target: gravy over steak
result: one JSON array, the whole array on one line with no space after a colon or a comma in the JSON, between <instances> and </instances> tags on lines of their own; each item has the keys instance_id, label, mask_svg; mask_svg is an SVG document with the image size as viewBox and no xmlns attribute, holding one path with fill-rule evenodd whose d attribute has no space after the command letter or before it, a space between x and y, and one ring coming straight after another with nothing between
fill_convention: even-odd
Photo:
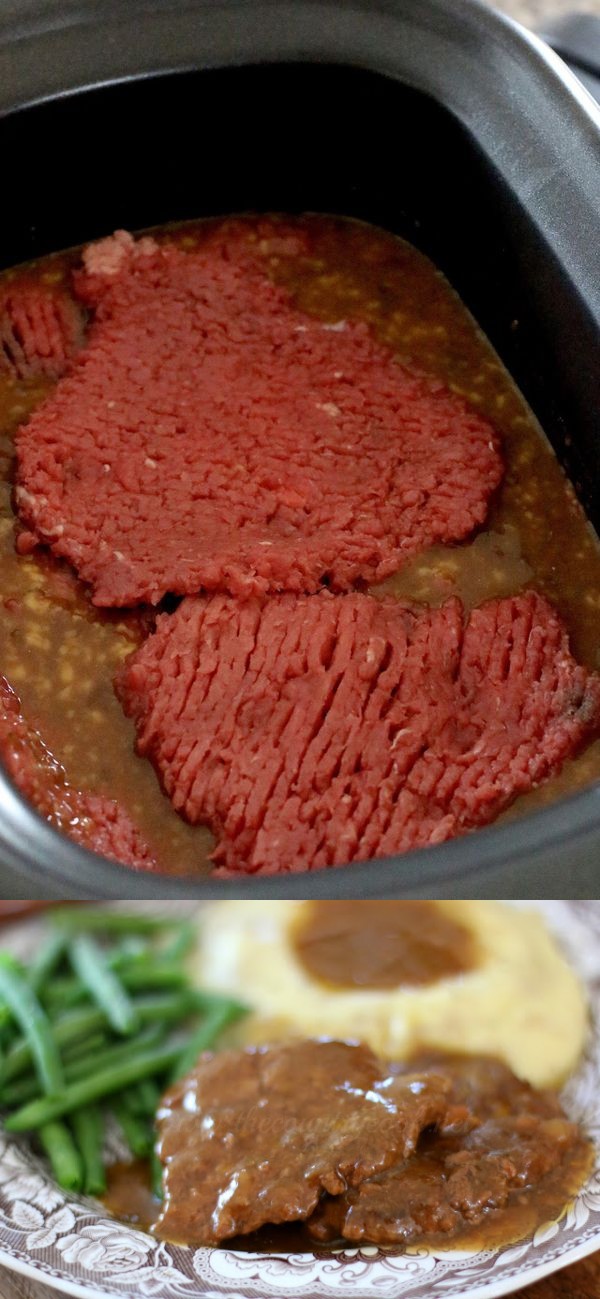
<instances>
[{"instance_id":1,"label":"gravy over steak","mask_svg":"<svg viewBox=\"0 0 600 1299\"><path fill-rule=\"evenodd\" d=\"M533 1234L541 1225L559 1219L591 1170L594 1149L580 1128L566 1118L554 1093L537 1091L491 1057L428 1053L413 1057L409 1064L384 1065L363 1045L321 1038L203 1056L194 1070L168 1092L160 1108L158 1153L164 1165L163 1206L151 1195L149 1166L141 1161L112 1167L105 1202L110 1212L172 1242L211 1246L225 1241L236 1250L279 1252L327 1251L347 1241L402 1249L412 1245L453 1248L495 1249Z\"/></svg>"},{"instance_id":2,"label":"gravy over steak","mask_svg":"<svg viewBox=\"0 0 600 1299\"><path fill-rule=\"evenodd\" d=\"M453 1080L449 1099L472 1108L480 1122L470 1130L426 1132L414 1157L400 1162L337 1197L324 1196L308 1226L309 1235L318 1242L339 1240L406 1246L418 1243L459 1243L463 1248L491 1228L500 1242L503 1232L520 1236L559 1215L585 1175L590 1162L590 1148L577 1125L566 1120L556 1095L540 1092L516 1078L504 1064L484 1057L455 1057L450 1060L432 1056L431 1067L443 1071ZM410 1065L427 1073L427 1058Z\"/></svg>"},{"instance_id":3,"label":"gravy over steak","mask_svg":"<svg viewBox=\"0 0 600 1299\"><path fill-rule=\"evenodd\" d=\"M393 1077L365 1045L311 1038L277 1046L231 1050L201 1057L197 1067L166 1094L158 1114L159 1135L158 1152L164 1166L164 1204L155 1229L158 1236L186 1244L215 1244L236 1234L253 1232L264 1224L309 1218L324 1191L336 1196L412 1153L423 1129L448 1118L447 1083L430 1070L424 1079L411 1073Z\"/></svg>"}]
</instances>

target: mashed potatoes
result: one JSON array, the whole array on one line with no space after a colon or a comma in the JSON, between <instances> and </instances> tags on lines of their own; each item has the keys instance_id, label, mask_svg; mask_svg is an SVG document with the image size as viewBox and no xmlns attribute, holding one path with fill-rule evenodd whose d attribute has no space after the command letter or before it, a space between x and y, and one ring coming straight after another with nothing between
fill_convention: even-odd
<instances>
[{"instance_id":1,"label":"mashed potatoes","mask_svg":"<svg viewBox=\"0 0 600 1299\"><path fill-rule=\"evenodd\" d=\"M239 1029L245 1042L273 1040L295 1035L320 1035L365 1040L379 1053L391 1059L403 1059L421 1047L495 1055L536 1086L558 1086L576 1066L586 1033L586 1007L582 987L538 915L490 901L443 901L430 904L470 931L478 954L473 968L421 986L371 987L333 987L312 976L297 955L293 937L312 903L234 901L214 904L201 914L201 939L195 965L199 985L240 995L254 1010ZM406 905L390 902L389 907Z\"/></svg>"}]
</instances>

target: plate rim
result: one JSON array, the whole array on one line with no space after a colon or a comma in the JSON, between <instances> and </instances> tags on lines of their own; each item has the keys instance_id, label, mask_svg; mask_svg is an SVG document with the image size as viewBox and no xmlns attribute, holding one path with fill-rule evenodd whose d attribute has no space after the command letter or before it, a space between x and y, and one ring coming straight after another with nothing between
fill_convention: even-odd
<instances>
[{"instance_id":1,"label":"plate rim","mask_svg":"<svg viewBox=\"0 0 600 1299\"><path fill-rule=\"evenodd\" d=\"M566 1268L600 1250L600 1231L587 1241L582 1242L560 1256L559 1260L549 1260L526 1268L521 1277L492 1278L473 1289L464 1289L465 1299L500 1299L504 1295L516 1293L520 1290ZM93 1289L76 1281L64 1280L53 1275L40 1274L39 1266L13 1257L0 1246L0 1266L59 1292L77 1299L129 1299L133 1292L122 1289ZM227 1291L215 1290L215 1294L222 1295L222 1299L228 1299ZM243 1292L241 1287L234 1299L239 1299ZM388 1291L388 1299L394 1299L393 1291Z\"/></svg>"}]
</instances>

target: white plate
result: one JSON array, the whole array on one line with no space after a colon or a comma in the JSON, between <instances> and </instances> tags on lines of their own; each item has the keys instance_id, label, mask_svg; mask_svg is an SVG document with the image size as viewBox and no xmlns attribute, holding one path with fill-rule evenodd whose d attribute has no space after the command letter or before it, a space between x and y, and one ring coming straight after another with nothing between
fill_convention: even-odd
<instances>
[{"instance_id":1,"label":"white plate","mask_svg":"<svg viewBox=\"0 0 600 1299\"><path fill-rule=\"evenodd\" d=\"M43 1162L31 1153L26 1143L0 1135L0 1264L82 1299L218 1299L352 1299L397 1299L430 1299L461 1294L462 1299L493 1299L534 1281L600 1248L600 902L540 902L533 904L542 910L587 986L592 1010L592 1028L584 1060L565 1092L565 1106L572 1117L583 1122L599 1150L595 1173L562 1219L538 1230L534 1238L504 1249L467 1254L416 1249L400 1255L375 1249L347 1249L332 1256L247 1254L232 1251L172 1247L107 1217L97 1202L68 1196L55 1185ZM23 952L36 940L39 920L16 927L6 935L5 945Z\"/></svg>"}]
</instances>

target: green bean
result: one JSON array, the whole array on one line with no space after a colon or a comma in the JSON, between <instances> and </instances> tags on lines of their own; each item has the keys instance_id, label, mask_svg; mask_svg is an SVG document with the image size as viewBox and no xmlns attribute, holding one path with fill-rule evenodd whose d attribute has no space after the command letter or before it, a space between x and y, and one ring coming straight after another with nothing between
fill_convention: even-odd
<instances>
[{"instance_id":1,"label":"green bean","mask_svg":"<svg viewBox=\"0 0 600 1299\"><path fill-rule=\"evenodd\" d=\"M241 1002L227 994L204 990L190 989L188 994L193 1011L207 1013L218 1007L235 1008L239 1016L249 1013L249 1008L245 1003Z\"/></svg>"},{"instance_id":2,"label":"green bean","mask_svg":"<svg viewBox=\"0 0 600 1299\"><path fill-rule=\"evenodd\" d=\"M89 1071L91 1052L96 1052L94 1062L104 1053L99 1049L105 1047L108 1039L102 1034L94 1034L66 1047L62 1053L63 1069L66 1081ZM29 1073L24 1077L19 1076L15 1081L9 1082L0 1088L0 1104L12 1107L40 1094L41 1089L38 1077ZM160 1036L156 1040L160 1040Z\"/></svg>"},{"instance_id":3,"label":"green bean","mask_svg":"<svg viewBox=\"0 0 600 1299\"><path fill-rule=\"evenodd\" d=\"M0 996L7 1004L15 1020L19 1023L30 1049L37 1073L44 1090L50 1095L60 1091L63 1084L63 1073L59 1053L48 1018L40 1003L24 977L12 962L4 959L5 954L0 952Z\"/></svg>"},{"instance_id":4,"label":"green bean","mask_svg":"<svg viewBox=\"0 0 600 1299\"><path fill-rule=\"evenodd\" d=\"M149 1024L174 1022L185 1017L196 1009L195 995L184 989L180 992L136 999L134 1003L140 1024ZM93 1007L83 1007L66 1014L53 1023L52 1027L55 1043L61 1048L100 1029L106 1028L107 1022L105 1012ZM0 1088L7 1082L25 1072L29 1068L32 1058L31 1044L24 1039L13 1046L7 1054L0 1076Z\"/></svg>"},{"instance_id":5,"label":"green bean","mask_svg":"<svg viewBox=\"0 0 600 1299\"><path fill-rule=\"evenodd\" d=\"M3 1051L12 1045L15 1035L15 1024L9 1012L8 1007L0 1005L0 1043Z\"/></svg>"},{"instance_id":6,"label":"green bean","mask_svg":"<svg viewBox=\"0 0 600 1299\"><path fill-rule=\"evenodd\" d=\"M0 957L0 961L5 968L9 969L18 974L24 976L26 972L23 962L21 961L9 951L3 951Z\"/></svg>"},{"instance_id":7,"label":"green bean","mask_svg":"<svg viewBox=\"0 0 600 1299\"><path fill-rule=\"evenodd\" d=\"M65 1048L63 1052L63 1062L65 1081L71 1083L89 1075L91 1068L103 1070L130 1059L132 1051L147 1050L156 1046L164 1040L169 1025L162 1022L144 1028L136 1037L115 1044L103 1035L92 1035ZM0 1091L0 1104L12 1108L42 1093L37 1075L28 1073L4 1084Z\"/></svg>"},{"instance_id":8,"label":"green bean","mask_svg":"<svg viewBox=\"0 0 600 1299\"><path fill-rule=\"evenodd\" d=\"M112 949L106 949L104 953L106 961L110 968L123 978L125 974L143 968L152 969L157 962L157 953L144 942L139 945L139 940L135 938L121 943ZM66 998L78 991L80 996L87 996L86 989L79 979L68 974L53 980L47 991L48 998ZM68 932L59 931L65 945L71 938ZM164 957L158 964L164 969ZM136 944L135 950L131 950L131 942Z\"/></svg>"},{"instance_id":9,"label":"green bean","mask_svg":"<svg viewBox=\"0 0 600 1299\"><path fill-rule=\"evenodd\" d=\"M54 1119L63 1117L82 1107L105 1098L145 1078L165 1074L172 1069L182 1053L182 1047L180 1043L165 1045L146 1052L132 1053L129 1060L111 1069L96 1071L89 1077L67 1085L58 1096L48 1096L34 1100L5 1119L5 1131L18 1132L38 1128Z\"/></svg>"},{"instance_id":10,"label":"green bean","mask_svg":"<svg viewBox=\"0 0 600 1299\"><path fill-rule=\"evenodd\" d=\"M142 1117L133 1110L127 1100L127 1092L114 1105L114 1111L130 1151L136 1158L144 1158L150 1155L153 1148L154 1140L153 1129L146 1118Z\"/></svg>"},{"instance_id":11,"label":"green bean","mask_svg":"<svg viewBox=\"0 0 600 1299\"><path fill-rule=\"evenodd\" d=\"M69 1067L73 1064L78 1063L83 1059L88 1060L91 1053L103 1051L111 1040L106 1034L99 1031L67 1044L63 1049L61 1053L66 1077L69 1078Z\"/></svg>"},{"instance_id":12,"label":"green bean","mask_svg":"<svg viewBox=\"0 0 600 1299\"><path fill-rule=\"evenodd\" d=\"M133 1051L148 1050L155 1046L164 1039L166 1028L160 1024L142 1031L135 1039L129 1039L126 1043L110 1046L96 1055L91 1063L94 1070L105 1070L130 1059ZM65 1075L67 1083L73 1082L90 1075L90 1062L89 1057L83 1056L73 1061L70 1065L65 1065Z\"/></svg>"},{"instance_id":13,"label":"green bean","mask_svg":"<svg viewBox=\"0 0 600 1299\"><path fill-rule=\"evenodd\" d=\"M125 962L136 961L150 957L154 954L154 947L149 943L144 941L143 937L139 935L126 935L117 945L115 954L121 960Z\"/></svg>"},{"instance_id":14,"label":"green bean","mask_svg":"<svg viewBox=\"0 0 600 1299\"><path fill-rule=\"evenodd\" d=\"M121 973L121 980L127 989L131 991L141 991L154 988L180 988L185 986L187 982L185 973L175 965L164 963L160 964L149 961L142 961Z\"/></svg>"},{"instance_id":15,"label":"green bean","mask_svg":"<svg viewBox=\"0 0 600 1299\"><path fill-rule=\"evenodd\" d=\"M64 1073L66 1082L72 1082L88 1076L91 1069L105 1069L130 1058L132 1050L150 1049L163 1040L167 1031L165 1025L157 1024L144 1029L136 1038L113 1045L106 1045L108 1039L103 1035L93 1035L75 1043L63 1052ZM40 1095L41 1089L37 1077L29 1074L5 1085L0 1091L0 1102L5 1106L12 1108ZM90 1052L95 1052L91 1061ZM98 1050L98 1044L105 1049ZM74 1046L76 1051L72 1054Z\"/></svg>"},{"instance_id":16,"label":"green bean","mask_svg":"<svg viewBox=\"0 0 600 1299\"><path fill-rule=\"evenodd\" d=\"M111 970L102 950L94 940L87 935L78 935L69 947L69 955L76 973L87 988L91 998L105 1013L108 1020L114 1031L123 1035L130 1035L138 1029L139 1022L134 1006L118 976Z\"/></svg>"},{"instance_id":17,"label":"green bean","mask_svg":"<svg viewBox=\"0 0 600 1299\"><path fill-rule=\"evenodd\" d=\"M184 1018L196 1010L195 992L184 988L184 989L152 996L135 998L133 1002L141 1024L155 1025L161 1022L172 1023Z\"/></svg>"},{"instance_id":18,"label":"green bean","mask_svg":"<svg viewBox=\"0 0 600 1299\"><path fill-rule=\"evenodd\" d=\"M107 963L112 971L118 975L121 983L128 991L135 992L163 988L180 988L185 986L187 982L185 972L173 965L164 963L159 964L146 958L127 964L122 956L113 958L107 957ZM89 991L79 978L66 976L53 981L53 986L46 999L50 1014L56 1014L59 1009L66 1009L89 997Z\"/></svg>"},{"instance_id":19,"label":"green bean","mask_svg":"<svg viewBox=\"0 0 600 1299\"><path fill-rule=\"evenodd\" d=\"M194 923L190 921L181 921L178 927L178 930L171 941L162 949L161 954L164 959L172 961L179 962L186 956L197 941L197 929Z\"/></svg>"},{"instance_id":20,"label":"green bean","mask_svg":"<svg viewBox=\"0 0 600 1299\"><path fill-rule=\"evenodd\" d=\"M93 930L111 934L150 934L175 928L182 923L179 919L170 921L155 915L147 915L143 913L128 913L116 910L111 911L94 906L89 908L56 908L51 914L50 918L53 924L75 932Z\"/></svg>"},{"instance_id":21,"label":"green bean","mask_svg":"<svg viewBox=\"0 0 600 1299\"><path fill-rule=\"evenodd\" d=\"M210 1008L202 1024L191 1034L173 1068L170 1078L174 1081L186 1074L189 1070L193 1068L201 1052L211 1047L226 1027L246 1012L246 1008L233 1000L223 1000Z\"/></svg>"},{"instance_id":22,"label":"green bean","mask_svg":"<svg viewBox=\"0 0 600 1299\"><path fill-rule=\"evenodd\" d=\"M87 1007L70 1013L55 1021L52 1026L55 1043L61 1048L99 1029L106 1027L106 1017L102 1011ZM21 1039L7 1053L0 1076L0 1087L4 1087L7 1082L28 1070L32 1060L32 1049L29 1041Z\"/></svg>"},{"instance_id":23,"label":"green bean","mask_svg":"<svg viewBox=\"0 0 600 1299\"><path fill-rule=\"evenodd\" d=\"M160 1102L160 1089L153 1079L144 1079L134 1087L129 1088L123 1098L131 1112L141 1116L154 1118Z\"/></svg>"},{"instance_id":24,"label":"green bean","mask_svg":"<svg viewBox=\"0 0 600 1299\"><path fill-rule=\"evenodd\" d=\"M10 1037L11 1031L14 1031L15 1023L14 1017L9 1006L0 999L0 1031L2 1035L3 1044L6 1037ZM4 952L1 958L7 968L24 977L25 977L25 969L22 963L17 960L10 952Z\"/></svg>"},{"instance_id":25,"label":"green bean","mask_svg":"<svg viewBox=\"0 0 600 1299\"><path fill-rule=\"evenodd\" d=\"M161 1202L163 1198L162 1177L162 1164L154 1147L150 1159L151 1164L152 1194Z\"/></svg>"},{"instance_id":26,"label":"green bean","mask_svg":"<svg viewBox=\"0 0 600 1299\"><path fill-rule=\"evenodd\" d=\"M64 957L66 946L66 936L58 931L49 935L33 957L27 973L30 986L35 993L44 999L44 990L50 975L52 975Z\"/></svg>"},{"instance_id":27,"label":"green bean","mask_svg":"<svg viewBox=\"0 0 600 1299\"><path fill-rule=\"evenodd\" d=\"M13 1108L43 1094L42 1088L37 1075L27 1074L28 1075L8 1084L0 1094L0 1102L3 1107Z\"/></svg>"},{"instance_id":28,"label":"green bean","mask_svg":"<svg viewBox=\"0 0 600 1299\"><path fill-rule=\"evenodd\" d=\"M50 1017L52 1018L72 1008L83 1001L89 1000L89 993L80 980L70 975L66 975L52 979L43 997L44 1004Z\"/></svg>"},{"instance_id":29,"label":"green bean","mask_svg":"<svg viewBox=\"0 0 600 1299\"><path fill-rule=\"evenodd\" d=\"M102 1195L106 1188L106 1178L103 1159L104 1121L101 1111L94 1105L74 1111L71 1120L74 1134L82 1156L84 1173L83 1186L85 1193L94 1196Z\"/></svg>"},{"instance_id":30,"label":"green bean","mask_svg":"<svg viewBox=\"0 0 600 1299\"><path fill-rule=\"evenodd\" d=\"M144 1111L149 1115L154 1117L160 1104L161 1090L153 1079L146 1079L139 1082L136 1089L138 1094L140 1103L144 1106Z\"/></svg>"},{"instance_id":31,"label":"green bean","mask_svg":"<svg viewBox=\"0 0 600 1299\"><path fill-rule=\"evenodd\" d=\"M0 1032L3 1042L5 1033L10 1030L13 1023L12 1017L9 1008L5 1005L0 1004Z\"/></svg>"},{"instance_id":32,"label":"green bean","mask_svg":"<svg viewBox=\"0 0 600 1299\"><path fill-rule=\"evenodd\" d=\"M52 1120L46 1123L40 1128L39 1137L42 1145L51 1163L54 1175L60 1186L69 1191L81 1191L83 1184L82 1162L68 1127L63 1122Z\"/></svg>"}]
</instances>

